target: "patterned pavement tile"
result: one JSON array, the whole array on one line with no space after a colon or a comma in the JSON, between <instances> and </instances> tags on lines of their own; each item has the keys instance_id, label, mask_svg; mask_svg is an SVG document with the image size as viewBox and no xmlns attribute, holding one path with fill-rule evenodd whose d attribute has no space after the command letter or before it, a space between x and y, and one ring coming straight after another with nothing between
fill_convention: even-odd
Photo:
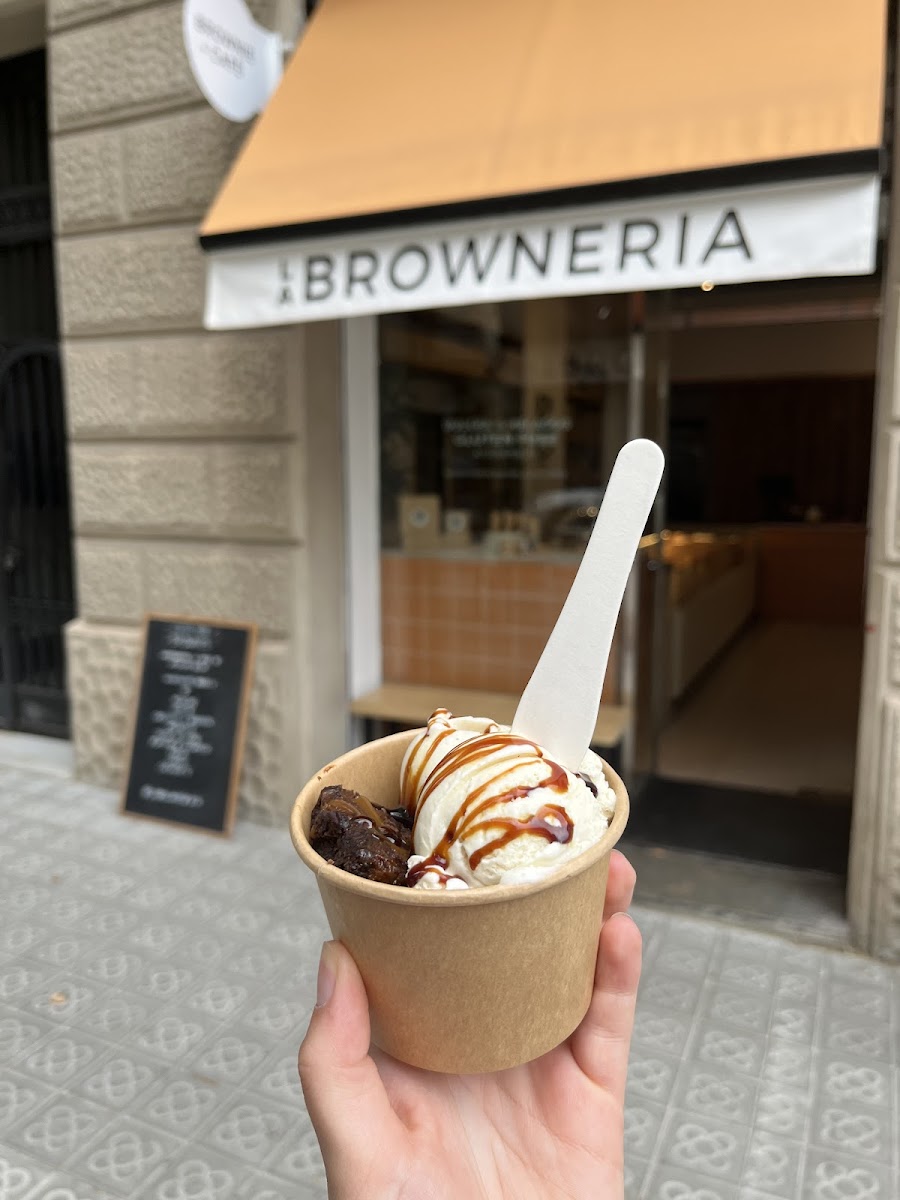
<instances>
[{"instance_id":1,"label":"patterned pavement tile","mask_svg":"<svg viewBox=\"0 0 900 1200\"><path fill-rule=\"evenodd\" d=\"M120 1111L134 1105L144 1093L162 1078L166 1070L166 1065L146 1055L137 1052L130 1047L119 1046L111 1049L88 1069L79 1079L72 1090L91 1101Z\"/></svg>"},{"instance_id":2,"label":"patterned pavement tile","mask_svg":"<svg viewBox=\"0 0 900 1200\"><path fill-rule=\"evenodd\" d=\"M324 1179L318 1179L310 1184L289 1184L267 1173L259 1172L252 1172L245 1181L238 1193L241 1200L325 1200Z\"/></svg>"},{"instance_id":3,"label":"patterned pavement tile","mask_svg":"<svg viewBox=\"0 0 900 1200\"><path fill-rule=\"evenodd\" d=\"M169 1062L183 1061L197 1050L216 1024L207 1017L186 1006L172 1006L164 1008L152 1016L145 1026L135 1035L134 1043L139 1050L152 1057Z\"/></svg>"},{"instance_id":4,"label":"patterned pavement tile","mask_svg":"<svg viewBox=\"0 0 900 1200\"><path fill-rule=\"evenodd\" d=\"M762 1130L752 1132L741 1175L741 1185L774 1196L793 1197L797 1195L799 1172L804 1149L803 1144Z\"/></svg>"},{"instance_id":5,"label":"patterned pavement tile","mask_svg":"<svg viewBox=\"0 0 900 1200\"><path fill-rule=\"evenodd\" d=\"M765 990L761 992L754 989L741 989L731 986L718 986L709 991L705 1010L711 1022L720 1023L736 1029L764 1035L768 1027L772 1000Z\"/></svg>"},{"instance_id":6,"label":"patterned pavement tile","mask_svg":"<svg viewBox=\"0 0 900 1200\"><path fill-rule=\"evenodd\" d=\"M78 1015L90 1011L98 1002L98 989L92 982L65 970L49 968L40 985L32 990L27 1005L29 1010L56 1023L73 1023Z\"/></svg>"},{"instance_id":7,"label":"patterned pavement tile","mask_svg":"<svg viewBox=\"0 0 900 1200\"><path fill-rule=\"evenodd\" d=\"M47 1166L37 1162L15 1148L0 1144L0 1200L22 1200L33 1195L37 1188L52 1174Z\"/></svg>"},{"instance_id":8,"label":"patterned pavement tile","mask_svg":"<svg viewBox=\"0 0 900 1200\"><path fill-rule=\"evenodd\" d=\"M159 1004L174 1002L184 995L193 987L197 986L197 982L202 976L196 964L182 964L176 960L150 959L143 963L138 977L130 987L137 993L151 998Z\"/></svg>"},{"instance_id":9,"label":"patterned pavement tile","mask_svg":"<svg viewBox=\"0 0 900 1200\"><path fill-rule=\"evenodd\" d=\"M752 1188L745 1188L743 1187L738 1190L737 1200L796 1200L796 1197L784 1195L774 1195L770 1193L762 1193Z\"/></svg>"},{"instance_id":10,"label":"patterned pavement tile","mask_svg":"<svg viewBox=\"0 0 900 1200\"><path fill-rule=\"evenodd\" d=\"M180 918L193 925L203 927L210 925L224 909L225 905L222 900L205 895L202 891L193 891L183 895L179 895L178 904L178 910ZM201 884L202 880L196 880L197 885Z\"/></svg>"},{"instance_id":11,"label":"patterned pavement tile","mask_svg":"<svg viewBox=\"0 0 900 1200\"><path fill-rule=\"evenodd\" d=\"M638 1100L647 1099L658 1102L666 1102L671 1094L679 1068L679 1060L668 1056L647 1051L642 1048L640 1054L634 1049L631 1055L629 1066L627 1087L629 1095Z\"/></svg>"},{"instance_id":12,"label":"patterned pavement tile","mask_svg":"<svg viewBox=\"0 0 900 1200\"><path fill-rule=\"evenodd\" d=\"M809 1090L762 1083L759 1090L755 1122L756 1127L772 1133L779 1134L789 1138L802 1140L806 1137L809 1126L812 1097Z\"/></svg>"},{"instance_id":13,"label":"patterned pavement tile","mask_svg":"<svg viewBox=\"0 0 900 1200\"><path fill-rule=\"evenodd\" d=\"M764 1081L770 1084L780 1084L792 1087L806 1088L809 1084L813 1060L813 1051L811 1047L786 1040L771 1038L766 1048L761 1074Z\"/></svg>"},{"instance_id":14,"label":"patterned pavement tile","mask_svg":"<svg viewBox=\"0 0 900 1200\"><path fill-rule=\"evenodd\" d=\"M822 1052L817 1056L818 1086L820 1094L833 1103L840 1104L846 1101L854 1103L870 1104L890 1109L893 1103L892 1086L894 1073L889 1065L881 1063L874 1059L859 1058L849 1054Z\"/></svg>"},{"instance_id":15,"label":"patterned pavement tile","mask_svg":"<svg viewBox=\"0 0 900 1200\"><path fill-rule=\"evenodd\" d=\"M27 1010L32 1008L34 999L43 994L43 983L52 976L52 969L47 965L21 957L4 963L0 970L0 1003Z\"/></svg>"},{"instance_id":16,"label":"patterned pavement tile","mask_svg":"<svg viewBox=\"0 0 900 1200\"><path fill-rule=\"evenodd\" d=\"M626 1157L649 1159L657 1144L660 1129L666 1113L666 1106L643 1100L640 1104L632 1102L627 1106L625 1114L625 1145Z\"/></svg>"},{"instance_id":17,"label":"patterned pavement tile","mask_svg":"<svg viewBox=\"0 0 900 1200\"><path fill-rule=\"evenodd\" d=\"M306 1118L299 1106L287 1106L268 1098L239 1094L228 1105L218 1110L205 1129L198 1135L201 1142L220 1152L229 1154L260 1167L266 1162L273 1152L292 1132L294 1136Z\"/></svg>"},{"instance_id":18,"label":"patterned pavement tile","mask_svg":"<svg viewBox=\"0 0 900 1200\"><path fill-rule=\"evenodd\" d=\"M26 1116L42 1106L55 1094L55 1090L48 1085L18 1073L15 1069L5 1067L0 1080L0 1142L4 1142L8 1131Z\"/></svg>"},{"instance_id":19,"label":"patterned pavement tile","mask_svg":"<svg viewBox=\"0 0 900 1200\"><path fill-rule=\"evenodd\" d=\"M37 948L49 938L47 928L25 918L11 920L9 914L10 910L4 906L4 920L0 930L0 953L14 957L29 953L34 955Z\"/></svg>"},{"instance_id":20,"label":"patterned pavement tile","mask_svg":"<svg viewBox=\"0 0 900 1200\"><path fill-rule=\"evenodd\" d=\"M115 1195L130 1199L148 1177L183 1148L183 1143L169 1135L126 1116L119 1116L112 1121L69 1163L72 1170Z\"/></svg>"},{"instance_id":21,"label":"patterned pavement tile","mask_svg":"<svg viewBox=\"0 0 900 1200\"><path fill-rule=\"evenodd\" d=\"M661 974L645 977L642 983L640 993L641 1002L651 1008L672 1010L692 1014L698 1006L702 990L702 981Z\"/></svg>"},{"instance_id":22,"label":"patterned pavement tile","mask_svg":"<svg viewBox=\"0 0 900 1200\"><path fill-rule=\"evenodd\" d=\"M142 1200L238 1200L241 1186L250 1178L251 1169L246 1165L201 1146L189 1146L173 1156L160 1168L153 1172L151 1181L135 1194Z\"/></svg>"},{"instance_id":23,"label":"patterned pavement tile","mask_svg":"<svg viewBox=\"0 0 900 1200\"><path fill-rule=\"evenodd\" d=\"M240 945L229 954L228 965L229 974L250 980L254 983L263 984L272 978L283 968L285 956L272 947L252 942Z\"/></svg>"},{"instance_id":24,"label":"patterned pavement tile","mask_svg":"<svg viewBox=\"0 0 900 1200\"><path fill-rule=\"evenodd\" d=\"M268 1171L301 1189L317 1194L312 1190L319 1187L321 1196L325 1194L325 1171L318 1145L311 1126L306 1119L297 1131L290 1132L284 1142L274 1150L264 1165Z\"/></svg>"},{"instance_id":25,"label":"patterned pavement tile","mask_svg":"<svg viewBox=\"0 0 900 1200\"><path fill-rule=\"evenodd\" d=\"M684 1111L736 1123L740 1125L751 1125L756 1104L757 1084L752 1078L727 1070L705 1064L686 1063L671 1102Z\"/></svg>"},{"instance_id":26,"label":"patterned pavement tile","mask_svg":"<svg viewBox=\"0 0 900 1200\"><path fill-rule=\"evenodd\" d=\"M84 923L96 913L103 903L102 897L97 901L73 894L69 895L49 896L43 905L33 910L32 916L37 919L46 922L51 933L84 928Z\"/></svg>"},{"instance_id":27,"label":"patterned pavement tile","mask_svg":"<svg viewBox=\"0 0 900 1200\"><path fill-rule=\"evenodd\" d=\"M125 936L125 942L134 948L138 953L145 952L168 959L177 945L185 939L189 927L180 923L163 919L148 921L139 921Z\"/></svg>"},{"instance_id":28,"label":"patterned pavement tile","mask_svg":"<svg viewBox=\"0 0 900 1200\"><path fill-rule=\"evenodd\" d=\"M234 1102L238 1093L217 1081L203 1078L190 1072L172 1071L133 1098L131 1105L132 1113L147 1124L161 1128L179 1137L192 1138L200 1128L210 1123L214 1113Z\"/></svg>"},{"instance_id":29,"label":"patterned pavement tile","mask_svg":"<svg viewBox=\"0 0 900 1200\"><path fill-rule=\"evenodd\" d=\"M80 927L81 931L99 939L107 939L121 936L140 922L140 913L117 906L98 910L85 919Z\"/></svg>"},{"instance_id":30,"label":"patterned pavement tile","mask_svg":"<svg viewBox=\"0 0 900 1200\"><path fill-rule=\"evenodd\" d=\"M109 1193L98 1190L95 1184L76 1179L68 1172L50 1174L36 1190L28 1195L28 1200L115 1200Z\"/></svg>"},{"instance_id":31,"label":"patterned pavement tile","mask_svg":"<svg viewBox=\"0 0 900 1200\"><path fill-rule=\"evenodd\" d=\"M860 1162L881 1161L892 1168L896 1127L891 1127L891 1115L882 1108L846 1100L836 1101L820 1098L813 1109L809 1136L811 1144L853 1157Z\"/></svg>"},{"instance_id":32,"label":"patterned pavement tile","mask_svg":"<svg viewBox=\"0 0 900 1200\"><path fill-rule=\"evenodd\" d=\"M105 942L94 947L90 953L86 955L80 965L80 970L83 976L101 987L126 988L133 989L140 979L147 965L147 959L134 950L125 948L117 944Z\"/></svg>"},{"instance_id":33,"label":"patterned pavement tile","mask_svg":"<svg viewBox=\"0 0 900 1200\"><path fill-rule=\"evenodd\" d=\"M694 1055L699 1061L758 1078L761 1069L765 1046L762 1038L757 1035L740 1032L730 1027L705 1022L698 1030Z\"/></svg>"},{"instance_id":34,"label":"patterned pavement tile","mask_svg":"<svg viewBox=\"0 0 900 1200\"><path fill-rule=\"evenodd\" d=\"M818 1005L816 998L802 1001L795 997L784 998L777 997L774 1004L769 1032L770 1037L806 1045L813 1045L816 1028L816 1017Z\"/></svg>"},{"instance_id":35,"label":"patterned pavement tile","mask_svg":"<svg viewBox=\"0 0 900 1200\"><path fill-rule=\"evenodd\" d=\"M757 993L769 993L773 990L775 977L774 968L764 961L759 961L753 956L742 954L728 956L723 960L720 971L720 977L723 984L743 991L751 991Z\"/></svg>"},{"instance_id":36,"label":"patterned pavement tile","mask_svg":"<svg viewBox=\"0 0 900 1200\"><path fill-rule=\"evenodd\" d=\"M837 1014L833 1010L824 1016L820 1043L825 1050L842 1052L883 1061L889 1060L892 1052L890 1029L886 1022L864 1018L859 1014Z\"/></svg>"},{"instance_id":37,"label":"patterned pavement tile","mask_svg":"<svg viewBox=\"0 0 900 1200\"><path fill-rule=\"evenodd\" d=\"M309 1007L302 998L279 992L269 991L261 994L243 1013L242 1022L257 1035L273 1044L284 1045L286 1041L299 1046L309 1019Z\"/></svg>"},{"instance_id":38,"label":"patterned pavement tile","mask_svg":"<svg viewBox=\"0 0 900 1200\"><path fill-rule=\"evenodd\" d=\"M10 1146L17 1146L38 1161L62 1168L84 1144L102 1130L115 1115L110 1111L86 1101L80 1096L56 1094L39 1110L26 1116L7 1133L6 1139Z\"/></svg>"},{"instance_id":39,"label":"patterned pavement tile","mask_svg":"<svg viewBox=\"0 0 900 1200\"><path fill-rule=\"evenodd\" d=\"M808 968L782 964L782 969L777 973L775 983L775 994L778 1000L786 1004L797 1002L808 1004L815 1002L820 986L820 975L819 971Z\"/></svg>"},{"instance_id":40,"label":"patterned pavement tile","mask_svg":"<svg viewBox=\"0 0 900 1200\"><path fill-rule=\"evenodd\" d=\"M183 999L184 1005L206 1015L216 1021L225 1021L231 1019L244 1008L253 990L247 983L225 977L218 976L210 979L206 979L193 990L187 993Z\"/></svg>"},{"instance_id":41,"label":"patterned pavement tile","mask_svg":"<svg viewBox=\"0 0 900 1200\"><path fill-rule=\"evenodd\" d=\"M685 1048L691 1028L691 1019L682 1015L660 1011L644 1006L638 1010L633 1036L635 1044L652 1053L657 1051L674 1056L680 1056Z\"/></svg>"},{"instance_id":42,"label":"patterned pavement tile","mask_svg":"<svg viewBox=\"0 0 900 1200\"><path fill-rule=\"evenodd\" d=\"M255 1035L254 1031L238 1026L230 1026L214 1033L188 1063L198 1075L236 1086L242 1085L266 1058L271 1048L269 1043Z\"/></svg>"},{"instance_id":43,"label":"patterned pavement tile","mask_svg":"<svg viewBox=\"0 0 900 1200\"><path fill-rule=\"evenodd\" d=\"M95 940L75 932L69 932L43 941L28 952L30 958L51 964L53 967L74 969L84 974L82 964L84 960L95 948Z\"/></svg>"},{"instance_id":44,"label":"patterned pavement tile","mask_svg":"<svg viewBox=\"0 0 900 1200\"><path fill-rule=\"evenodd\" d=\"M738 1200L737 1186L730 1182L708 1177L690 1169L662 1162L652 1172L638 1200L653 1198L653 1200Z\"/></svg>"},{"instance_id":45,"label":"patterned pavement tile","mask_svg":"<svg viewBox=\"0 0 900 1200\"><path fill-rule=\"evenodd\" d=\"M646 1160L630 1153L626 1146L624 1178L624 1188L625 1200L639 1200L643 1193L643 1184L648 1172L649 1165Z\"/></svg>"},{"instance_id":46,"label":"patterned pavement tile","mask_svg":"<svg viewBox=\"0 0 900 1200\"><path fill-rule=\"evenodd\" d=\"M891 1172L880 1164L861 1162L857 1158L840 1155L813 1147L807 1149L803 1171L804 1187L801 1200L895 1200Z\"/></svg>"},{"instance_id":47,"label":"patterned pavement tile","mask_svg":"<svg viewBox=\"0 0 900 1200\"><path fill-rule=\"evenodd\" d=\"M28 1054L53 1033L54 1029L52 1023L8 1007L0 1007L0 1062L11 1065L15 1064Z\"/></svg>"},{"instance_id":48,"label":"patterned pavement tile","mask_svg":"<svg viewBox=\"0 0 900 1200\"><path fill-rule=\"evenodd\" d=\"M58 1026L32 1049L19 1059L18 1066L20 1071L47 1084L60 1088L69 1086L103 1056L110 1048L108 1044L79 1030Z\"/></svg>"},{"instance_id":49,"label":"patterned pavement tile","mask_svg":"<svg viewBox=\"0 0 900 1200\"><path fill-rule=\"evenodd\" d=\"M152 1011L152 1006L148 999L123 991L102 991L95 1003L79 1009L71 1018L72 1025L111 1042L119 1043L130 1040L134 1033L145 1025Z\"/></svg>"},{"instance_id":50,"label":"patterned pavement tile","mask_svg":"<svg viewBox=\"0 0 900 1200\"><path fill-rule=\"evenodd\" d=\"M302 1106L303 1102L297 1063L297 1047L286 1048L277 1047L252 1074L244 1085L249 1091L290 1104Z\"/></svg>"},{"instance_id":51,"label":"patterned pavement tile","mask_svg":"<svg viewBox=\"0 0 900 1200\"><path fill-rule=\"evenodd\" d=\"M749 1128L726 1123L707 1116L676 1110L671 1113L661 1145L661 1162L707 1177L738 1182L749 1137Z\"/></svg>"}]
</instances>

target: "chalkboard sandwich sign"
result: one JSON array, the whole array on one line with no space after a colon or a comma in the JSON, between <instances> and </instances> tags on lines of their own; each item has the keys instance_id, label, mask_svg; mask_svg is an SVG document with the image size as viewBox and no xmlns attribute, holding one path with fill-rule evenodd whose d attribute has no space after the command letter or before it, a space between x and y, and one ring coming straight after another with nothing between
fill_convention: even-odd
<instances>
[{"instance_id":1,"label":"chalkboard sandwich sign","mask_svg":"<svg viewBox=\"0 0 900 1200\"><path fill-rule=\"evenodd\" d=\"M230 834L234 819L257 634L256 625L213 620L152 615L145 616L142 657L122 807L124 813L178 823L221 835Z\"/></svg>"}]
</instances>

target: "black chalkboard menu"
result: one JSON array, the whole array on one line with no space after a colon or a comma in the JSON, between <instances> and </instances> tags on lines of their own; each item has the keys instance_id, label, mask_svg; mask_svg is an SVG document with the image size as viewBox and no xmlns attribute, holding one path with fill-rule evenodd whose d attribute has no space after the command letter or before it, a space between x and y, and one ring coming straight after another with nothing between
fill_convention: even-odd
<instances>
[{"instance_id":1,"label":"black chalkboard menu","mask_svg":"<svg viewBox=\"0 0 900 1200\"><path fill-rule=\"evenodd\" d=\"M220 834L230 833L234 817L256 640L255 625L151 615L145 618L143 651L122 809L126 813L169 821Z\"/></svg>"}]
</instances>

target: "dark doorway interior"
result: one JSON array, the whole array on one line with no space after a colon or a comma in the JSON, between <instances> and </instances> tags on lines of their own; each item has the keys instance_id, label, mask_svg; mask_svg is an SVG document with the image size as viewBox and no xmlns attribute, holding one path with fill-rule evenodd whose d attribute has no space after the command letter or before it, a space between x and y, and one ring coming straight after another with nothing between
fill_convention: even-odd
<instances>
[{"instance_id":1,"label":"dark doorway interior","mask_svg":"<svg viewBox=\"0 0 900 1200\"><path fill-rule=\"evenodd\" d=\"M0 62L0 727L66 737L68 720L62 628L74 614L68 481L52 243L45 52L41 50Z\"/></svg>"}]
</instances>

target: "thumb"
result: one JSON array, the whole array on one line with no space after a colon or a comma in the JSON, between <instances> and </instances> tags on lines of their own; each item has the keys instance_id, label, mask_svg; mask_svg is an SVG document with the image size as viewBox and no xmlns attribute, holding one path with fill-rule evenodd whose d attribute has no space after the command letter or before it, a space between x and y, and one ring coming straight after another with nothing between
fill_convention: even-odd
<instances>
[{"instance_id":1,"label":"thumb","mask_svg":"<svg viewBox=\"0 0 900 1200\"><path fill-rule=\"evenodd\" d=\"M375 1064L369 1055L370 1023L365 985L349 952L341 943L334 941L324 943L319 968L316 1006L299 1052L298 1067L307 1107L331 1178L332 1169L351 1170L370 1140L373 1146L394 1132L390 1127L397 1121Z\"/></svg>"}]
</instances>

